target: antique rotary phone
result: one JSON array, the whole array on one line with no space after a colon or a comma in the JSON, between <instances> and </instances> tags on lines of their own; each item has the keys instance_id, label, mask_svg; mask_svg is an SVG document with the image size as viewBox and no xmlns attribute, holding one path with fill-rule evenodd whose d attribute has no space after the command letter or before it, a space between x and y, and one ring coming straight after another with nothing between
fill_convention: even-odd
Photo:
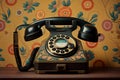
<instances>
[{"instance_id":1,"label":"antique rotary phone","mask_svg":"<svg viewBox=\"0 0 120 80\"><path fill-rule=\"evenodd\" d=\"M27 25L19 25L22 26L27 26L26 30L25 28L25 33L24 37L25 41L29 41L38 38L43 35L41 27L45 25L45 27L50 33L49 37L45 40L43 41L41 46L36 48L33 50L29 59L29 63L24 66L22 66L21 60L19 52L18 38L18 34L17 29L19 26L16 29L14 33L14 48L15 56L18 68L21 71L27 71L31 68L34 67L36 73L53 72L73 72L86 73L88 70L88 63L87 54L82 47L81 41L72 36L72 31L73 31L78 27L76 26L80 26L80 30L78 34L78 38L81 39L88 41L95 42L99 41L98 40L98 35L99 35L96 28L91 24L83 20L77 18L69 17L49 17L51 18L46 18L39 21L34 22L33 24ZM53 27L56 25L71 25L71 27L63 28Z\"/></svg>"}]
</instances>

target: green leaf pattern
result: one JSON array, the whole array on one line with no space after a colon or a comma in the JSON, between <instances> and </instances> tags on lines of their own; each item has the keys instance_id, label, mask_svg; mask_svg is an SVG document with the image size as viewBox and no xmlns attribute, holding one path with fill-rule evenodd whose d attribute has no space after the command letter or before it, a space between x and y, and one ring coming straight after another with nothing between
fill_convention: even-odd
<instances>
[{"instance_id":1,"label":"green leaf pattern","mask_svg":"<svg viewBox=\"0 0 120 80\"><path fill-rule=\"evenodd\" d=\"M114 10L111 12L109 12L110 15L112 20L114 21L118 20L118 17L120 13L120 8L119 10L120 6L120 2L116 4L114 4Z\"/></svg>"},{"instance_id":2,"label":"green leaf pattern","mask_svg":"<svg viewBox=\"0 0 120 80\"><path fill-rule=\"evenodd\" d=\"M54 0L48 5L48 9L50 9L52 13L56 12L57 8L56 6L55 8L56 2L56 0Z\"/></svg>"},{"instance_id":3,"label":"green leaf pattern","mask_svg":"<svg viewBox=\"0 0 120 80\"><path fill-rule=\"evenodd\" d=\"M20 49L21 55L25 55L26 53L26 49L22 46Z\"/></svg>"},{"instance_id":4,"label":"green leaf pattern","mask_svg":"<svg viewBox=\"0 0 120 80\"><path fill-rule=\"evenodd\" d=\"M3 58L1 53L3 50L4 49L0 48L0 61L5 61L5 58Z\"/></svg>"},{"instance_id":5,"label":"green leaf pattern","mask_svg":"<svg viewBox=\"0 0 120 80\"><path fill-rule=\"evenodd\" d=\"M71 5L71 1L69 0L66 1L64 0L62 2L63 7L64 6L70 6Z\"/></svg>"},{"instance_id":6,"label":"green leaf pattern","mask_svg":"<svg viewBox=\"0 0 120 80\"><path fill-rule=\"evenodd\" d=\"M27 0L23 5L24 11L27 11L28 13L32 13L33 9L34 11L36 6L37 7L41 4L38 2L33 2L31 5Z\"/></svg>"},{"instance_id":7,"label":"green leaf pattern","mask_svg":"<svg viewBox=\"0 0 120 80\"><path fill-rule=\"evenodd\" d=\"M9 8L8 7L7 14L3 13L2 14L2 19L7 23L11 23L11 20L10 22L9 18L11 14L11 12Z\"/></svg>"},{"instance_id":8,"label":"green leaf pattern","mask_svg":"<svg viewBox=\"0 0 120 80\"><path fill-rule=\"evenodd\" d=\"M93 24L94 26L96 21L97 23L98 18L97 20L98 16L97 14L93 14L89 21L87 21ZM85 18L82 16L84 15L83 12L80 11L77 15L77 18L84 20Z\"/></svg>"}]
</instances>

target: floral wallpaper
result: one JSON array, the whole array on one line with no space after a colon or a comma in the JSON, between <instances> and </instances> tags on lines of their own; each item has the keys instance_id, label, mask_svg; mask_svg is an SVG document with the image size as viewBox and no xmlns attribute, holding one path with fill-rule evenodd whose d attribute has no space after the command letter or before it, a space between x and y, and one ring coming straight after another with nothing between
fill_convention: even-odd
<instances>
[{"instance_id":1,"label":"floral wallpaper","mask_svg":"<svg viewBox=\"0 0 120 80\"><path fill-rule=\"evenodd\" d=\"M25 24L29 24L38 20L48 17L53 17L57 16L62 17L62 16L69 17L74 17L85 20L95 25L99 33L101 33L101 36L99 36L99 41L95 43L82 40L81 39L84 49L88 52L89 62L91 67L120 67L120 1L118 0L0 0L0 67L16 67L16 63L14 55L13 46L13 33L15 29L18 25ZM31 52L34 48L41 45L41 41L48 37L49 32L43 27L43 31L44 35L38 39L29 42L25 42L24 39L24 33L25 27L19 27L19 41L20 47L19 49L23 64L27 63L27 59L28 59ZM78 29L73 33L77 37L76 33L80 29Z\"/></svg>"}]
</instances>

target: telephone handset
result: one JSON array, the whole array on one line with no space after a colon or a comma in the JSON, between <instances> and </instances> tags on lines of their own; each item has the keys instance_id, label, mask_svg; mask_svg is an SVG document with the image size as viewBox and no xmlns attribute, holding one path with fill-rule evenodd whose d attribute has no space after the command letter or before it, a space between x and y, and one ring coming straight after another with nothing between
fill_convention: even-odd
<instances>
[{"instance_id":1,"label":"telephone handset","mask_svg":"<svg viewBox=\"0 0 120 80\"><path fill-rule=\"evenodd\" d=\"M82 69L84 70L88 68L88 60L86 59L85 61L81 62L81 61L79 62L80 58L79 60L74 59L73 61L74 56L84 56L84 58L86 57L82 47L81 42L72 36L72 31L73 31L78 27L76 26L80 26L80 30L78 34L78 38L82 39L87 41L96 42L98 41L98 37L99 35L96 28L91 24L83 20L77 18L69 17L49 17L51 18L46 18L39 21L34 22L33 24L25 25L20 25L23 26L27 26L26 30L25 28L25 33L24 37L25 41L29 41L37 38L43 35L41 27L45 25L45 27L50 33L49 39L48 37L47 40L45 40L42 46L44 49L43 48L44 53L39 51L43 50L42 49L40 45L40 48L35 48L32 53L30 58L29 59L29 63L25 66L23 67L21 63L21 59L19 54L18 37L17 29L15 30L14 35L14 48L15 56L17 64L18 67L20 71L27 71L32 67L34 66L35 70L39 73L41 72L39 71L52 71L50 70L57 71L70 71L74 70L74 68L76 68L75 70L79 70L78 71ZM61 28L53 27L53 25L71 25L71 27L67 28ZM54 69L49 69L44 66L51 65L51 67L54 67ZM78 65L82 66L81 65L85 68L82 68L74 67ZM79 51L81 51L84 53L79 54L78 55ZM70 68L71 64L73 67L73 68L72 68ZM41 61L39 60L40 58L41 60ZM37 56L36 54L37 52ZM74 66L73 64L74 62ZM46 57L48 58L45 58ZM65 60L66 59L68 60Z\"/></svg>"},{"instance_id":2,"label":"telephone handset","mask_svg":"<svg viewBox=\"0 0 120 80\"><path fill-rule=\"evenodd\" d=\"M79 38L85 40L95 42L98 40L98 35L97 31L95 27L93 27L93 25L83 20L71 17L53 17L49 18L46 18L42 20L38 21L34 23L28 27L26 28L25 35L25 40L27 41L38 38L38 37L42 36L42 32L41 27L44 25L46 25L46 28L51 31L56 31L56 29L49 26L52 25L74 25L70 28L72 31L75 30L77 27L77 25L81 27L81 28L78 35Z\"/></svg>"}]
</instances>

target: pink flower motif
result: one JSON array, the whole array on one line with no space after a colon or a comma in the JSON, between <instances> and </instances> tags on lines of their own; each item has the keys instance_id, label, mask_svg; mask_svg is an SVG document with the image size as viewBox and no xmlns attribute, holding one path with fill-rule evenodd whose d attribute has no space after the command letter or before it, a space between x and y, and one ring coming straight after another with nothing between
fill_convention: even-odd
<instances>
[{"instance_id":1,"label":"pink flower motif","mask_svg":"<svg viewBox=\"0 0 120 80\"><path fill-rule=\"evenodd\" d=\"M111 30L113 25L111 21L109 20L104 20L102 24L102 28L106 31L110 31Z\"/></svg>"},{"instance_id":2,"label":"pink flower motif","mask_svg":"<svg viewBox=\"0 0 120 80\"><path fill-rule=\"evenodd\" d=\"M100 42L104 40L105 36L102 34L101 33L99 37L98 38L99 43Z\"/></svg>"},{"instance_id":3,"label":"pink flower motif","mask_svg":"<svg viewBox=\"0 0 120 80\"><path fill-rule=\"evenodd\" d=\"M22 13L21 9L20 11L19 9L17 12L17 15L21 15Z\"/></svg>"}]
</instances>

